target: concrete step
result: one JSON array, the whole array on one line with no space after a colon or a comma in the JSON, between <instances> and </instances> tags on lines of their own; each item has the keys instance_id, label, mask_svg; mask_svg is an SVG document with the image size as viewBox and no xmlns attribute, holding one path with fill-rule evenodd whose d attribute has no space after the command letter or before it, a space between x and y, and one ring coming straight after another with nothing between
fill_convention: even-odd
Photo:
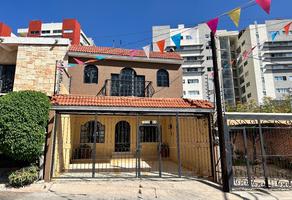
<instances>
[{"instance_id":1,"label":"concrete step","mask_svg":"<svg viewBox=\"0 0 292 200\"><path fill-rule=\"evenodd\" d=\"M132 152L113 152L112 155L112 159L117 159L122 158L120 159L125 158L135 158Z\"/></svg>"}]
</instances>

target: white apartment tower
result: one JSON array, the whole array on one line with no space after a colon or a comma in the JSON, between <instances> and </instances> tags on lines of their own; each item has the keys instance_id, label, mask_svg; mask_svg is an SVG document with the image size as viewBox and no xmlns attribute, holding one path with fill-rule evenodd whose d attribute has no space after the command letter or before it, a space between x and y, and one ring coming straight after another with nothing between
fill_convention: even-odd
<instances>
[{"instance_id":1,"label":"white apartment tower","mask_svg":"<svg viewBox=\"0 0 292 200\"><path fill-rule=\"evenodd\" d=\"M283 29L283 27L292 20L270 20L263 24L257 24L251 25L240 33L238 37L237 50L237 57L240 58L237 63L241 96L241 100L243 103L254 99L259 104L263 103L263 97L270 97L277 100L281 100L286 95L288 95L292 87L292 30L287 37ZM254 49L247 59L242 59L243 51L248 51L253 48ZM279 31L279 33L274 41L272 41L272 33L277 31Z\"/></svg>"},{"instance_id":2,"label":"white apartment tower","mask_svg":"<svg viewBox=\"0 0 292 200\"><path fill-rule=\"evenodd\" d=\"M178 53L182 56L184 60L184 64L182 65L183 73L183 97L187 98L200 99L205 99L213 101L213 82L211 77L212 73L211 72L213 67L212 60L212 54L211 49L209 45L210 41L210 31L206 24L201 24L195 27L191 28L187 28L182 24L175 28L171 28L169 25L165 26L156 26L152 27L153 49L155 51L159 51L158 47L155 43L161 40L166 40L166 51L174 51ZM181 33L181 49L176 49L175 45L170 37L179 33Z\"/></svg>"}]
</instances>

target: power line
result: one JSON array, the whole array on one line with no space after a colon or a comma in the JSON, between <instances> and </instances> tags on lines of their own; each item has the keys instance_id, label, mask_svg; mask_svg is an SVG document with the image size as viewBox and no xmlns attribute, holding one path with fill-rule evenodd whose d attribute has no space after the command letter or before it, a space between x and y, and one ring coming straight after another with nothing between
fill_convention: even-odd
<instances>
[{"instance_id":1,"label":"power line","mask_svg":"<svg viewBox=\"0 0 292 200\"><path fill-rule=\"evenodd\" d=\"M238 8L245 9L250 7L256 5L255 0L250 0L250 1L236 8ZM121 47L125 47L133 44L137 44L149 40L149 38L148 38L146 38L133 42L129 42L121 46ZM199 24L203 24L207 22L206 21L202 21L198 23L197 22L195 26L181 32L182 33L183 33L197 27ZM218 17L219 18L224 16L228 14L228 12L224 12L224 13L216 17ZM154 37L151 37L150 39L152 40L154 38L159 37L163 35L166 35L164 34L160 34ZM172 30L174 31L170 31L169 34L174 33L172 32L177 32L177 30ZM172 37L167 37L163 40L169 39ZM103 52L106 53L110 53L108 52Z\"/></svg>"}]
</instances>

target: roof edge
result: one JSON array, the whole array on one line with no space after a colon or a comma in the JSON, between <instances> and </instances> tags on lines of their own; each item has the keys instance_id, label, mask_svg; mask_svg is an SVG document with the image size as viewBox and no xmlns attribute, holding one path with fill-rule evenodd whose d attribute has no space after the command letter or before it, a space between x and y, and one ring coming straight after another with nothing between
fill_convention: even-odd
<instances>
[{"instance_id":1,"label":"roof edge","mask_svg":"<svg viewBox=\"0 0 292 200\"><path fill-rule=\"evenodd\" d=\"M97 57L98 56L104 56L106 60L111 60L126 61L143 62L158 63L169 64L173 64L182 65L184 61L182 60L173 59L169 58L151 58L143 57L135 56L137 57L126 56L122 56L107 54L100 54L80 52L76 51L72 51L69 49L68 55L74 57L93 58L93 59Z\"/></svg>"}]
</instances>

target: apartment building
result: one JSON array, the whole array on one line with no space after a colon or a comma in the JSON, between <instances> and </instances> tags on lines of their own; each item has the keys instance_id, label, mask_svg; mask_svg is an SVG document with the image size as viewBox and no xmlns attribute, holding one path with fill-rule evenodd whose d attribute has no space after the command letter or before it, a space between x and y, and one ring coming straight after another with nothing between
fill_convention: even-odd
<instances>
[{"instance_id":1,"label":"apartment building","mask_svg":"<svg viewBox=\"0 0 292 200\"><path fill-rule=\"evenodd\" d=\"M281 100L285 95L289 95L289 91L292 86L292 48L291 44L292 38L292 31L290 31L288 37L283 30L284 26L292 20L270 20L265 22L265 24L257 24L251 25L239 33L236 53L237 53L238 60L237 64L239 79L241 102L245 103L253 99L260 105L263 101L263 97L270 97L274 99ZM279 33L274 41L272 38L272 33L279 31ZM244 58L244 53L249 51L253 49L248 58Z\"/></svg>"},{"instance_id":2,"label":"apartment building","mask_svg":"<svg viewBox=\"0 0 292 200\"><path fill-rule=\"evenodd\" d=\"M195 27L189 28L185 27L184 24L179 24L177 28L172 28L168 25L164 26L152 26L152 31L153 51L159 51L158 47L154 44L158 41L165 39L166 41L166 46L165 51L174 51L180 54L184 61L182 66L183 74L183 97L187 98L196 99L204 99L213 101L214 97L213 96L212 70L213 66L212 61L212 53L209 45L210 39L210 30L205 24L201 24ZM177 50L175 45L170 37L179 33L181 33L181 48Z\"/></svg>"},{"instance_id":3,"label":"apartment building","mask_svg":"<svg viewBox=\"0 0 292 200\"><path fill-rule=\"evenodd\" d=\"M236 53L235 55L236 48L238 41L238 31L231 31L221 30L217 32L216 44L217 50L218 48L217 55L219 74L219 78L220 82L223 101L227 105L235 106L236 102L240 102L240 92L238 75L238 71L236 63L232 61L236 59Z\"/></svg>"},{"instance_id":4,"label":"apartment building","mask_svg":"<svg viewBox=\"0 0 292 200\"><path fill-rule=\"evenodd\" d=\"M89 46L94 45L94 43L93 39L86 36L86 35L81 28L81 26L79 22L75 19L64 19L63 22L57 23L42 23L42 21L38 20L30 21L29 24L28 28L21 28L17 30L18 35L22 37L45 37L62 38L66 38L70 39L72 45L78 45Z\"/></svg>"}]
</instances>

